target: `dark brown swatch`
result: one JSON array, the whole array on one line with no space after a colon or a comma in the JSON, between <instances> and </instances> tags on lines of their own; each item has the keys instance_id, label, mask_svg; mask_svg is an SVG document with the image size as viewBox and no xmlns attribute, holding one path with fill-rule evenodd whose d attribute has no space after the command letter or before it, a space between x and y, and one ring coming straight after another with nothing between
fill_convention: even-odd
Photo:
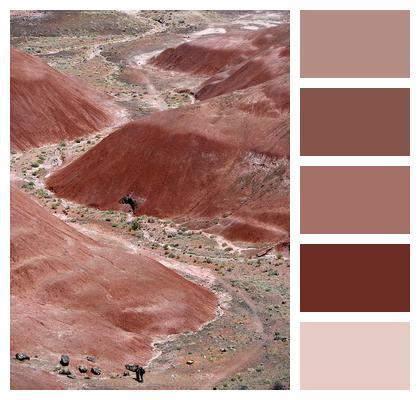
<instances>
[{"instance_id":1,"label":"dark brown swatch","mask_svg":"<svg viewBox=\"0 0 420 400\"><path fill-rule=\"evenodd\" d=\"M327 78L338 77L410 77L410 12L406 10L302 10L300 19L301 41L301 77L323 77Z\"/></svg>"},{"instance_id":2,"label":"dark brown swatch","mask_svg":"<svg viewBox=\"0 0 420 400\"><path fill-rule=\"evenodd\" d=\"M366 88L312 89L307 88L301 89L300 96L301 115L300 113L301 151L301 156L408 156L410 152L410 90L406 88Z\"/></svg>"},{"instance_id":3,"label":"dark brown swatch","mask_svg":"<svg viewBox=\"0 0 420 400\"><path fill-rule=\"evenodd\" d=\"M408 244L303 244L300 248L300 311L305 312L406 312L410 311L410 248Z\"/></svg>"},{"instance_id":4,"label":"dark brown swatch","mask_svg":"<svg viewBox=\"0 0 420 400\"><path fill-rule=\"evenodd\" d=\"M405 166L383 166L377 167L365 166L349 167L345 166L323 167L305 167L300 168L301 173L300 177L301 181L300 201L301 233L306 234L406 234L410 233L410 168Z\"/></svg>"}]
</instances>

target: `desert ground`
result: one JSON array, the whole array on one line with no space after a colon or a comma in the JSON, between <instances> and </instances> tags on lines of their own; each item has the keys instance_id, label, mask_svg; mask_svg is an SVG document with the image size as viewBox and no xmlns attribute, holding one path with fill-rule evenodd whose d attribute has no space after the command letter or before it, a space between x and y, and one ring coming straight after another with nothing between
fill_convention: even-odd
<instances>
[{"instance_id":1,"label":"desert ground","mask_svg":"<svg viewBox=\"0 0 420 400\"><path fill-rule=\"evenodd\" d=\"M289 389L289 13L284 11L11 11L11 389ZM125 364L141 364L146 372L142 384ZM24 351L31 359L20 361L14 355ZM60 356L69 355L70 365L60 364Z\"/></svg>"}]
</instances>

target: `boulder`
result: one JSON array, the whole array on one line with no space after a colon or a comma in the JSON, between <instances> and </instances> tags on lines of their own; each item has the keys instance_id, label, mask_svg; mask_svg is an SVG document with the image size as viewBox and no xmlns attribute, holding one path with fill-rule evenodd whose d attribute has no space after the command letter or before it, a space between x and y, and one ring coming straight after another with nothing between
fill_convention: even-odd
<instances>
[{"instance_id":1,"label":"boulder","mask_svg":"<svg viewBox=\"0 0 420 400\"><path fill-rule=\"evenodd\" d=\"M139 366L138 364L126 364L125 367L128 371L135 372L136 372Z\"/></svg>"},{"instance_id":2,"label":"boulder","mask_svg":"<svg viewBox=\"0 0 420 400\"><path fill-rule=\"evenodd\" d=\"M85 373L89 370L88 369L85 365L79 365L78 368L79 372L81 373Z\"/></svg>"},{"instance_id":3,"label":"boulder","mask_svg":"<svg viewBox=\"0 0 420 400\"><path fill-rule=\"evenodd\" d=\"M96 367L92 367L91 370L92 374L97 375L101 375L101 371L102 372L100 368Z\"/></svg>"},{"instance_id":4,"label":"boulder","mask_svg":"<svg viewBox=\"0 0 420 400\"><path fill-rule=\"evenodd\" d=\"M68 366L70 362L70 359L68 355L62 355L60 359L60 364L63 366Z\"/></svg>"},{"instance_id":5,"label":"boulder","mask_svg":"<svg viewBox=\"0 0 420 400\"><path fill-rule=\"evenodd\" d=\"M17 352L15 356L17 360L21 361L30 360L30 356L25 353L21 352Z\"/></svg>"},{"instance_id":6,"label":"boulder","mask_svg":"<svg viewBox=\"0 0 420 400\"><path fill-rule=\"evenodd\" d=\"M64 366L57 372L61 375L67 375L67 376L72 374L72 373L68 367L69 366Z\"/></svg>"}]
</instances>

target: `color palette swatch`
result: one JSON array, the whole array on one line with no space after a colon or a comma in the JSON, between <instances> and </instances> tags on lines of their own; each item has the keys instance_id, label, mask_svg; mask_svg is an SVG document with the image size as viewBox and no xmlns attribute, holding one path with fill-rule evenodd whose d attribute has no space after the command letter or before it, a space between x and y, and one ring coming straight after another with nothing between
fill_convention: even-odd
<instances>
[{"instance_id":1,"label":"color palette swatch","mask_svg":"<svg viewBox=\"0 0 420 400\"><path fill-rule=\"evenodd\" d=\"M301 78L322 77L326 78L341 77L410 77L410 18L409 11L401 10L350 10L342 11L310 10L301 12L300 24L301 44Z\"/></svg>"},{"instance_id":2,"label":"color palette swatch","mask_svg":"<svg viewBox=\"0 0 420 400\"><path fill-rule=\"evenodd\" d=\"M305 312L406 312L410 311L410 247L406 244L301 244L300 249L300 311Z\"/></svg>"},{"instance_id":3,"label":"color palette swatch","mask_svg":"<svg viewBox=\"0 0 420 400\"><path fill-rule=\"evenodd\" d=\"M409 182L410 176L408 167L365 167L358 166L308 167L301 167L301 233L320 234L376 234L406 234L410 231L409 208Z\"/></svg>"},{"instance_id":4,"label":"color palette swatch","mask_svg":"<svg viewBox=\"0 0 420 400\"><path fill-rule=\"evenodd\" d=\"M406 88L304 88L300 93L301 118L300 125L301 137L300 150L301 156L408 156L410 152L410 90Z\"/></svg>"},{"instance_id":5,"label":"color palette swatch","mask_svg":"<svg viewBox=\"0 0 420 400\"><path fill-rule=\"evenodd\" d=\"M410 78L410 12L403 10L310 10L300 12L300 82L303 87L308 78L337 78L330 81L327 88L320 87L325 80L313 79L309 87L300 89L300 159L306 161L300 165L300 323L300 389L410 389L410 327L408 314L396 315L410 312L410 165L410 87L378 87L374 78ZM358 81L344 78L373 78ZM365 313L377 313L374 319ZM325 235L333 235L335 243Z\"/></svg>"},{"instance_id":6,"label":"color palette swatch","mask_svg":"<svg viewBox=\"0 0 420 400\"><path fill-rule=\"evenodd\" d=\"M337 323L301 323L301 389L408 389L410 384L409 378L410 350L410 329L408 323Z\"/></svg>"}]
</instances>

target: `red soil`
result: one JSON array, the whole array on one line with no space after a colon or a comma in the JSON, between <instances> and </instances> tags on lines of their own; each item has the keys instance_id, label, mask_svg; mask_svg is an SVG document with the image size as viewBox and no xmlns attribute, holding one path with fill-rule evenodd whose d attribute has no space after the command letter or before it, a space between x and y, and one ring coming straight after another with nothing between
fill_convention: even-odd
<instances>
[{"instance_id":1,"label":"red soil","mask_svg":"<svg viewBox=\"0 0 420 400\"><path fill-rule=\"evenodd\" d=\"M147 363L152 354L151 342L157 337L196 329L215 316L217 300L213 293L185 279L150 258L125 251L119 248L104 246L80 233L51 214L18 189L11 187L11 310L13 318L11 324L11 352L24 351L52 364L58 361L60 354L69 354L72 360L71 367L74 371L80 361L86 364L86 354L97 355L97 364L106 372L121 372L127 362ZM28 387L23 373L13 377L12 386L23 388Z\"/></svg>"},{"instance_id":2,"label":"red soil","mask_svg":"<svg viewBox=\"0 0 420 400\"><path fill-rule=\"evenodd\" d=\"M114 132L78 159L54 173L47 181L48 187L62 197L103 209L120 209L119 199L129 192L142 203L137 213L180 219L222 234L234 240L244 240L252 242L269 241L288 241L288 225L289 191L287 162L289 155L289 100L288 75L260 85L177 109L153 114L126 125Z\"/></svg>"},{"instance_id":3,"label":"red soil","mask_svg":"<svg viewBox=\"0 0 420 400\"><path fill-rule=\"evenodd\" d=\"M53 374L49 371L42 370L38 368L32 368L17 361L11 365L10 382L11 389L16 390L58 390L65 389L65 387L62 376Z\"/></svg>"},{"instance_id":4,"label":"red soil","mask_svg":"<svg viewBox=\"0 0 420 400\"><path fill-rule=\"evenodd\" d=\"M87 88L84 84L55 70L40 60L19 50L11 49L11 148L15 150L24 150L34 147L87 135L112 124L116 107L107 97Z\"/></svg>"},{"instance_id":5,"label":"red soil","mask_svg":"<svg viewBox=\"0 0 420 400\"><path fill-rule=\"evenodd\" d=\"M258 55L266 50L287 46L289 45L289 23L277 26L258 30L259 31L246 32L242 31L234 32L224 35L219 35L208 37L203 37L183 44L175 48L171 48L167 49L151 60L150 63L157 67L170 70L174 70L196 74L205 75L212 75L227 67L242 63Z\"/></svg>"},{"instance_id":6,"label":"red soil","mask_svg":"<svg viewBox=\"0 0 420 400\"><path fill-rule=\"evenodd\" d=\"M290 57L288 47L276 47L271 49L263 51L256 56L230 67L225 68L204 82L196 92L195 97L199 100L203 100L207 99L237 90L244 89L270 80L289 73Z\"/></svg>"}]
</instances>

